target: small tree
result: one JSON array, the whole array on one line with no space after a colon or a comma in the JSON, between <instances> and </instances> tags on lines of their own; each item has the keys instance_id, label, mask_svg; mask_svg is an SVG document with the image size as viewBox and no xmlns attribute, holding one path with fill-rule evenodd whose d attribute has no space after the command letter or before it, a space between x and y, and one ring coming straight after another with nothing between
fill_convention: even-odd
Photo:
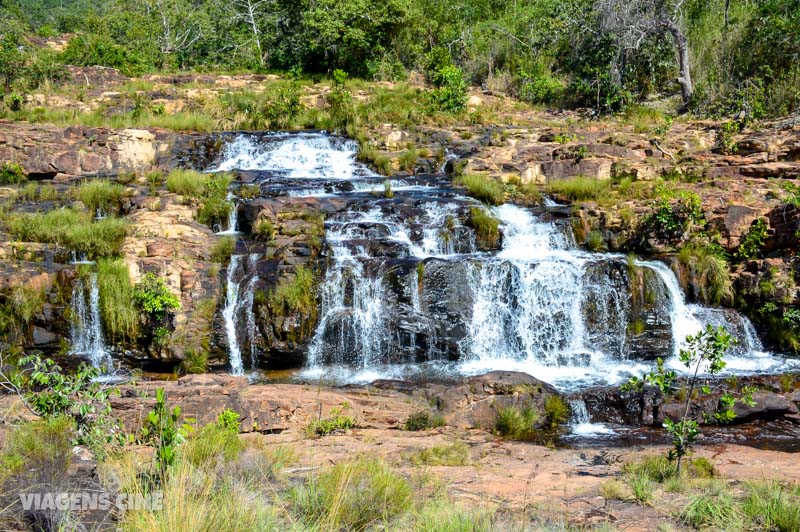
<instances>
[{"instance_id":1,"label":"small tree","mask_svg":"<svg viewBox=\"0 0 800 532\"><path fill-rule=\"evenodd\" d=\"M724 358L729 348L735 341L725 328L708 326L695 335L686 336L687 347L680 350L679 357L681 361L689 370L688 388L682 415L679 420L665 419L664 427L672 437L673 449L669 451L668 459L676 461L676 473L680 475L683 456L687 455L700 433L699 424L691 414L691 408L696 399L695 392L697 388L705 395L711 394L711 388L707 382L701 385L701 370L710 376L719 374L726 366ZM666 370L660 358L656 370L647 375L643 379L633 378L626 384L622 386L622 390L641 389L645 382L658 386L665 395L674 393L675 372ZM735 419L733 408L737 400L733 393L727 390L720 396L718 406L712 420L719 424L729 423ZM739 401L749 405L754 405L752 398L753 388L745 386L740 393Z\"/></svg>"},{"instance_id":2,"label":"small tree","mask_svg":"<svg viewBox=\"0 0 800 532\"><path fill-rule=\"evenodd\" d=\"M186 439L193 428L193 419L186 419L182 424L180 420L182 411L179 405L169 410L166 401L166 396L164 388L157 388L156 393L156 404L153 410L148 413L145 423L141 430L141 441L152 442L155 446L155 458L158 465L162 480L167 478L169 468L175 463L178 448Z\"/></svg>"}]
</instances>

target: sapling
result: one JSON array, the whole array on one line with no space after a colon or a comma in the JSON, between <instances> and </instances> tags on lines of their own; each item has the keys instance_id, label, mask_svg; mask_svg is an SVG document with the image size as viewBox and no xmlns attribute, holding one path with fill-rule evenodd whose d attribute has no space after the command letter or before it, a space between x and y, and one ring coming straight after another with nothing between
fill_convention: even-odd
<instances>
[{"instance_id":1,"label":"sapling","mask_svg":"<svg viewBox=\"0 0 800 532\"><path fill-rule=\"evenodd\" d=\"M666 419L663 426L672 437L673 447L667 457L672 461L676 461L676 474L680 476L683 457L687 455L700 433L698 421L690 415L696 389L706 395L710 395L712 391L707 381L701 385L703 374L710 376L719 374L726 366L724 358L728 350L735 341L725 328L708 326L697 334L686 336L686 347L679 351L679 359L689 371L688 386L682 415L679 420ZM656 370L640 379L635 377L622 386L623 390L640 390L646 382L656 386L666 395L672 395L675 391L673 385L676 376L674 371L666 371L663 361L659 358ZM725 390L719 399L719 403L713 418L719 425L733 421L736 416L733 408L738 398L731 391ZM753 388L744 385L741 390L738 400L751 406L755 403L752 398Z\"/></svg>"}]
</instances>

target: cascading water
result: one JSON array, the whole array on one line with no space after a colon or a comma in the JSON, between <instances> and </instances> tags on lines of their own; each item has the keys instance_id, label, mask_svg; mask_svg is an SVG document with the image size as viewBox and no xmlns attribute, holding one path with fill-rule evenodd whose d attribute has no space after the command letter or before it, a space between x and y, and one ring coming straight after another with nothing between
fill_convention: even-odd
<instances>
[{"instance_id":1,"label":"cascading water","mask_svg":"<svg viewBox=\"0 0 800 532\"><path fill-rule=\"evenodd\" d=\"M258 137L241 135L225 147L217 170L245 169L259 173L259 183L272 193L299 196L340 196L347 199L346 207L328 214L326 224L327 269L319 287L319 320L307 356L305 377L326 376L348 383L434 372L470 374L499 369L522 370L564 389L621 381L652 368L655 356L664 356L672 366L679 366L675 356L686 335L695 333L707 324L724 325L742 340L729 367L743 372L776 369L783 361L761 350L749 321L736 313L687 304L673 272L661 262L636 261L650 293L645 304L634 301L634 280L626 257L616 254L589 253L577 249L568 225L547 217L547 209L561 208L551 202L537 213L510 204L493 209L503 231L500 251L481 250L468 223L470 209L478 202L455 194L453 189L393 183L394 198L385 198L380 192L383 179L355 161L355 143L322 134L283 134ZM229 280L229 319L234 319L241 280ZM241 360L234 323L230 328L231 360ZM245 316L249 332L254 330L250 314Z\"/></svg>"},{"instance_id":2,"label":"cascading water","mask_svg":"<svg viewBox=\"0 0 800 532\"><path fill-rule=\"evenodd\" d=\"M105 344L100 314L99 291L96 273L91 273L88 277L88 291L84 278L80 278L74 283L71 300L72 322L71 332L72 354L86 357L94 367L103 368L111 362L109 350Z\"/></svg>"},{"instance_id":3,"label":"cascading water","mask_svg":"<svg viewBox=\"0 0 800 532\"><path fill-rule=\"evenodd\" d=\"M236 273L240 258L238 255L232 255L228 267L226 286L226 297L225 306L222 312L225 324L225 329L228 342L229 352L229 359L232 375L243 375L244 369L237 334L235 319L235 314L239 301L239 292L240 284L236 280Z\"/></svg>"},{"instance_id":4,"label":"cascading water","mask_svg":"<svg viewBox=\"0 0 800 532\"><path fill-rule=\"evenodd\" d=\"M593 436L607 434L613 434L613 430L603 424L591 422L585 402L579 399L569 401L571 413L570 424L570 431L573 435L580 436Z\"/></svg>"},{"instance_id":5,"label":"cascading water","mask_svg":"<svg viewBox=\"0 0 800 532\"><path fill-rule=\"evenodd\" d=\"M253 307L255 289L258 278L256 270L257 262L259 258L259 254L249 254L245 263L242 262L243 255L232 255L228 267L226 278L226 297L222 315L224 321L232 375L243 375L245 371L242 350L244 344L249 350L249 360L251 368L255 368L257 364L257 353L254 341L256 326L256 321ZM240 337L239 331L240 315L244 311L245 335Z\"/></svg>"}]
</instances>

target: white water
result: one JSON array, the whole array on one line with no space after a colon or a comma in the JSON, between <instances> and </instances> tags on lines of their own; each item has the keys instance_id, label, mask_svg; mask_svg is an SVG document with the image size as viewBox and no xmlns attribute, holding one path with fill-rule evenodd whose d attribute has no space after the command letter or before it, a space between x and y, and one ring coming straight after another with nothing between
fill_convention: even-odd
<instances>
[{"instance_id":1,"label":"white water","mask_svg":"<svg viewBox=\"0 0 800 532\"><path fill-rule=\"evenodd\" d=\"M269 142L261 141L250 135L242 135L224 146L221 161L214 171L253 170L272 172L291 178L351 179L359 169L356 165L356 142L343 140L319 134L293 134L268 137Z\"/></svg>"},{"instance_id":2,"label":"white water","mask_svg":"<svg viewBox=\"0 0 800 532\"><path fill-rule=\"evenodd\" d=\"M632 304L625 256L580 251L566 231L520 207L506 205L493 209L502 224L503 246L497 253L477 252L473 231L462 225L470 200L441 194L437 189L394 181L391 186L401 199L406 190L420 194L402 209L394 209L382 195L383 185L375 180L375 175L355 160L355 143L318 134L255 136L242 135L226 146L216 170L242 169L263 172L262 183L274 178L294 196L345 196L308 179L348 180L347 190L376 193L381 203L359 197L347 211L329 215L326 222L327 269L319 289L320 317L302 375L307 378L324 376L347 382L365 382L379 378L403 378L423 372L442 374L475 374L498 369L524 371L563 389L622 382L651 369L653 364L630 355L637 348L627 331ZM668 366L683 370L675 357L686 335L696 333L707 324L726 326L741 339L727 368L732 372L774 371L785 367L785 361L763 351L749 322L735 313L687 304L677 280L668 266L656 261L639 261L636 265L654 271L661 283L657 306L673 339L664 355ZM233 371L242 372L241 339L237 339L236 324L237 306L244 306L247 335L257 334L252 306L255 277L237 279L232 262L225 313ZM458 362L451 362L436 346L439 330L448 327L447 321L463 320L464 335L457 347ZM425 258L422 277L413 265ZM250 341L250 359L255 364L257 355ZM461 305L455 309L447 306L451 300ZM245 286L247 292L243 298L238 291ZM442 290L440 282L451 283Z\"/></svg>"},{"instance_id":3,"label":"white water","mask_svg":"<svg viewBox=\"0 0 800 532\"><path fill-rule=\"evenodd\" d=\"M605 425L600 423L592 423L591 421L584 401L578 399L569 401L571 411L570 428L571 435L580 436L593 436L614 434L614 431Z\"/></svg>"},{"instance_id":4,"label":"white water","mask_svg":"<svg viewBox=\"0 0 800 532\"><path fill-rule=\"evenodd\" d=\"M218 232L217 234L222 236L227 235L239 235L238 226L238 204L234 200L234 196L231 190L229 190L226 197L227 201L231 202L233 206L228 216L227 227L223 230Z\"/></svg>"},{"instance_id":5,"label":"white water","mask_svg":"<svg viewBox=\"0 0 800 532\"><path fill-rule=\"evenodd\" d=\"M240 259L240 255L232 255L228 267L226 287L226 299L225 306L222 312L225 324L225 329L228 342L229 354L229 360L231 367L231 374L236 376L243 375L244 371L243 363L236 330L235 315L239 300L239 291L240 285L236 280L236 271L238 267Z\"/></svg>"},{"instance_id":6,"label":"white water","mask_svg":"<svg viewBox=\"0 0 800 532\"><path fill-rule=\"evenodd\" d=\"M103 368L112 362L109 351L105 343L100 314L99 291L96 272L88 276L89 282L88 293L83 279L79 278L74 284L71 299L72 323L71 332L72 354L87 358L95 368Z\"/></svg>"}]
</instances>

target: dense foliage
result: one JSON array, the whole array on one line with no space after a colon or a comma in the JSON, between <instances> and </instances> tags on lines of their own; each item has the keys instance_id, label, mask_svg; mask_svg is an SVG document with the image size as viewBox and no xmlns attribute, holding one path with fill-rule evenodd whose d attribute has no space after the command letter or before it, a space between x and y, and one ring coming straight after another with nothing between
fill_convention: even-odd
<instances>
[{"instance_id":1,"label":"dense foliage","mask_svg":"<svg viewBox=\"0 0 800 532\"><path fill-rule=\"evenodd\" d=\"M703 113L757 118L794 111L800 101L800 0L784 0L707 2L703 0L528 0L501 2L494 0L230 0L130 0L11 0L0 7L0 79L5 105L20 105L20 94L47 80L56 81L64 77L64 65L106 65L131 75L157 70L197 69L304 72L311 75L329 74L338 68L352 76L380 80L400 80L411 70L421 71L438 90L432 94L433 105L456 111L464 107L463 81L541 104L590 106L603 111L615 111L655 94L680 96L684 106ZM72 35L65 50L59 53L43 45L43 39L66 33ZM284 104L291 107L296 99L288 86Z\"/></svg>"}]
</instances>

